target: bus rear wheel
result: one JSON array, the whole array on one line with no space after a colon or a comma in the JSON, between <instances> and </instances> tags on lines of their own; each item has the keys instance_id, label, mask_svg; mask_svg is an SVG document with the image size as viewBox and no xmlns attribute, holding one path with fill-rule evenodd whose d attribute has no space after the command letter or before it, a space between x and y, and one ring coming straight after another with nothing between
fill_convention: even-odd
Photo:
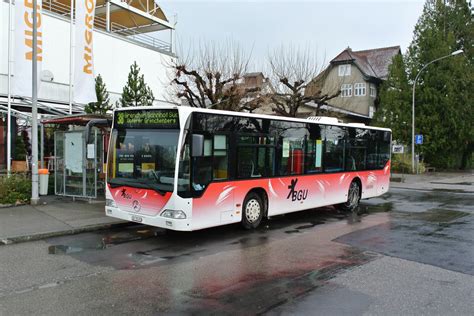
<instances>
[{"instance_id":1,"label":"bus rear wheel","mask_svg":"<svg viewBox=\"0 0 474 316\"><path fill-rule=\"evenodd\" d=\"M264 212L264 205L262 199L259 195L254 192L250 192L244 200L242 211L242 226L246 229L254 229L258 227L261 222L263 218Z\"/></svg>"},{"instance_id":2,"label":"bus rear wheel","mask_svg":"<svg viewBox=\"0 0 474 316\"><path fill-rule=\"evenodd\" d=\"M350 185L348 192L348 197L346 202L338 205L339 208L344 211L355 213L358 211L359 204L361 197L360 191L361 192L359 183L355 181L352 181Z\"/></svg>"}]
</instances>

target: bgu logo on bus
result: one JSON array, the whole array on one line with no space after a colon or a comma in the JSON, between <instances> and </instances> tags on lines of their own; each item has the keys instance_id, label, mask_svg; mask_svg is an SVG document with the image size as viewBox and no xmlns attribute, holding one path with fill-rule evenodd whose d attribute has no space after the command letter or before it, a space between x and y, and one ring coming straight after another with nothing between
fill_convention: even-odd
<instances>
[{"instance_id":1,"label":"bgu logo on bus","mask_svg":"<svg viewBox=\"0 0 474 316\"><path fill-rule=\"evenodd\" d=\"M308 189L302 190L296 190L296 185L298 181L297 177L296 179L291 180L291 184L288 186L289 192L287 199L291 198L292 201L297 201L295 200L301 201L306 199L308 194Z\"/></svg>"},{"instance_id":2,"label":"bgu logo on bus","mask_svg":"<svg viewBox=\"0 0 474 316\"><path fill-rule=\"evenodd\" d=\"M131 194L127 193L126 189L125 188L121 190L121 197L125 199L132 199L132 198Z\"/></svg>"}]
</instances>

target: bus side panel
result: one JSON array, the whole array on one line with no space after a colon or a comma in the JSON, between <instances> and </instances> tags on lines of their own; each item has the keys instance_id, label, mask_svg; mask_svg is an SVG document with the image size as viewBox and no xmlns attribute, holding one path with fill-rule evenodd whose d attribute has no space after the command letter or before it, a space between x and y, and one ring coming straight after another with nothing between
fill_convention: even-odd
<instances>
[{"instance_id":1,"label":"bus side panel","mask_svg":"<svg viewBox=\"0 0 474 316\"><path fill-rule=\"evenodd\" d=\"M389 161L383 170L352 172L328 174L320 174L312 176L301 176L260 179L256 179L211 183L201 197L193 199L193 230L241 221L243 202L249 191L256 188L262 188L268 194L268 216L342 203L346 201L350 184L354 178L359 177L362 184L363 198L376 196L387 192L390 174Z\"/></svg>"},{"instance_id":2,"label":"bus side panel","mask_svg":"<svg viewBox=\"0 0 474 316\"><path fill-rule=\"evenodd\" d=\"M268 179L269 210L268 213L269 216L297 211L321 206L326 203L326 189L329 183L319 176L310 176L298 177L294 177L276 178Z\"/></svg>"},{"instance_id":3,"label":"bus side panel","mask_svg":"<svg viewBox=\"0 0 474 316\"><path fill-rule=\"evenodd\" d=\"M342 192L330 192L338 181L340 175L335 174L333 175L325 175L298 177L299 176L290 177L263 179L257 179L211 183L201 197L193 199L193 229L215 226L226 223L225 218L229 223L241 221L243 203L245 198L249 191L256 188L262 188L266 193L268 197L268 214L269 216L297 211L331 204L334 199L341 198L344 194L339 186L337 190ZM331 201L327 201L327 193L331 197ZM343 186L347 190L349 182Z\"/></svg>"},{"instance_id":4,"label":"bus side panel","mask_svg":"<svg viewBox=\"0 0 474 316\"><path fill-rule=\"evenodd\" d=\"M383 170L384 171L380 171L377 183L377 194L375 195L381 195L387 192L388 192L389 188L390 180L391 161L389 160L386 164Z\"/></svg>"},{"instance_id":5,"label":"bus side panel","mask_svg":"<svg viewBox=\"0 0 474 316\"><path fill-rule=\"evenodd\" d=\"M357 175L360 179L362 184L362 193L361 197L362 199L372 197L377 195L378 180L380 176L380 172L377 170L373 170L375 171L362 171L357 173Z\"/></svg>"},{"instance_id":6,"label":"bus side panel","mask_svg":"<svg viewBox=\"0 0 474 316\"><path fill-rule=\"evenodd\" d=\"M234 198L236 186L233 182L215 182L209 184L203 195L201 197L193 199L192 215L193 221L193 230L221 225L240 221L240 215L236 210L234 203Z\"/></svg>"}]
</instances>

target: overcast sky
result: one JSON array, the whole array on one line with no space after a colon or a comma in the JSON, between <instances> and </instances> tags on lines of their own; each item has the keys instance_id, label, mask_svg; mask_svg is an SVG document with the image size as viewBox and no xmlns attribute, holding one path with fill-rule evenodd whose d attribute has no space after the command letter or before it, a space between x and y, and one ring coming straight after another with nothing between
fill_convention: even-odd
<instances>
[{"instance_id":1,"label":"overcast sky","mask_svg":"<svg viewBox=\"0 0 474 316\"><path fill-rule=\"evenodd\" d=\"M357 50L399 45L404 53L412 38L413 28L422 12L424 0L390 1L386 0L344 1L293 1L271 0L238 1L218 0L212 1L186 0L161 0L156 2L162 6L169 19L173 21L175 13L177 17L177 40L180 46L185 46L192 42L207 41L225 41L230 39L237 42L247 50L252 50L253 68L260 68L261 63L265 62L268 51L283 44L289 44L304 47L309 46L318 54L319 60L328 62L347 46Z\"/></svg>"}]
</instances>

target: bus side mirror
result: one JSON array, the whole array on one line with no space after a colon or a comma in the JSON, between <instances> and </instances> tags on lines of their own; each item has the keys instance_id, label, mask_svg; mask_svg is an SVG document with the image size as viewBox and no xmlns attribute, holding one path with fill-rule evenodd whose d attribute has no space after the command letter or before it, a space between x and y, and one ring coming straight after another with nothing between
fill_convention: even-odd
<instances>
[{"instance_id":1,"label":"bus side mirror","mask_svg":"<svg viewBox=\"0 0 474 316\"><path fill-rule=\"evenodd\" d=\"M204 135L194 134L192 136L192 151L191 156L194 157L198 157L203 156L204 146Z\"/></svg>"}]
</instances>

